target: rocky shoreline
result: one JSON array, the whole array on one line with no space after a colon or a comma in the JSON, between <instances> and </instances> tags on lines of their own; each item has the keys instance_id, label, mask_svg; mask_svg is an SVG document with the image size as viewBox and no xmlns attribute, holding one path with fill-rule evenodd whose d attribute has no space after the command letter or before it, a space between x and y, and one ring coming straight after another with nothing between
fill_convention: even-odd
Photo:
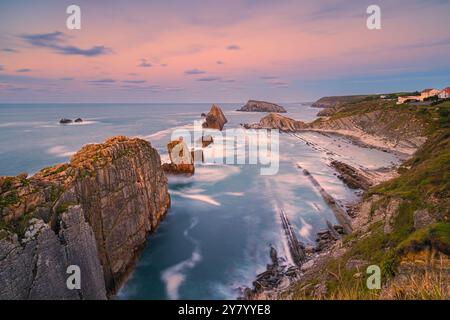
<instances>
[{"instance_id":1,"label":"rocky shoreline","mask_svg":"<svg viewBox=\"0 0 450 320\"><path fill-rule=\"evenodd\" d=\"M15 177L0 177L0 214L2 226L0 230L0 299L105 299L115 294L133 269L146 242L149 233L155 231L170 205L167 181L162 169L159 155L147 140L112 137L102 144L86 145L72 157L70 162L43 169L29 179L25 174ZM70 290L66 285L66 268L71 265L78 266L83 277L82 290Z\"/></svg>"}]
</instances>

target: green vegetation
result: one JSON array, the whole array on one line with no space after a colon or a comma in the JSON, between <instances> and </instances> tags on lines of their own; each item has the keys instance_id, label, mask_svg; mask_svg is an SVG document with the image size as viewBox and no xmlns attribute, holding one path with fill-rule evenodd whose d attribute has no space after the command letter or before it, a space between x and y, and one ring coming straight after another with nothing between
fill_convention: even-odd
<instances>
[{"instance_id":1,"label":"green vegetation","mask_svg":"<svg viewBox=\"0 0 450 320\"><path fill-rule=\"evenodd\" d=\"M400 176L370 189L365 196L366 201L375 195L382 198L372 204L371 216L376 215L379 210L386 210L387 204L397 201L399 205L390 224L391 232L385 232L385 225L382 221L372 224L366 234L354 234L347 236L343 243L350 247L341 257L328 259L322 266L316 277L300 283L294 289L294 299L314 298L311 283L318 283L321 278L327 285L326 298L337 299L366 299L379 298L382 292L367 291L364 278L365 270L357 270L345 267L351 259L360 259L370 264L380 265L382 272L382 279L396 281L395 275L399 264L404 254L431 248L446 255L450 255L450 224L449 220L450 196L450 133L449 129L450 101L445 101L433 106L411 106L405 105L395 106L393 102L381 100L366 101L348 105L331 117L336 118L379 110L395 109L398 114L407 114L415 116L427 124L426 131L429 139L412 158L403 164L399 170ZM425 284L417 283L417 278L411 277L402 287L394 284L387 290L389 298L421 298L429 297L440 298L447 297L445 284L441 283L439 274L426 274L421 276ZM414 229L414 213L419 210L424 210L437 222L419 230ZM407 121L405 117L398 121Z\"/></svg>"}]
</instances>

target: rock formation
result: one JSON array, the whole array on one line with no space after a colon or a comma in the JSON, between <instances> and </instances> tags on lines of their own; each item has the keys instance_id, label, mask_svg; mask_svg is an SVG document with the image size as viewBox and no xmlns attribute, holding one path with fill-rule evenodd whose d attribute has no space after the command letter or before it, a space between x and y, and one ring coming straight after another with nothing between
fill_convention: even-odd
<instances>
[{"instance_id":1,"label":"rock formation","mask_svg":"<svg viewBox=\"0 0 450 320\"><path fill-rule=\"evenodd\" d=\"M73 122L71 119L62 118L59 122L61 124L69 124Z\"/></svg>"},{"instance_id":2,"label":"rock formation","mask_svg":"<svg viewBox=\"0 0 450 320\"><path fill-rule=\"evenodd\" d=\"M261 119L259 123L247 125L247 124L242 125L247 129L278 129L284 132L294 132L305 129L307 128L307 124L301 121L297 121L293 119L274 113L270 113Z\"/></svg>"},{"instance_id":3,"label":"rock formation","mask_svg":"<svg viewBox=\"0 0 450 320\"><path fill-rule=\"evenodd\" d=\"M268 112L281 113L285 113L287 112L283 107L273 103L263 101L249 100L243 107L237 110L237 111L248 112Z\"/></svg>"},{"instance_id":4,"label":"rock formation","mask_svg":"<svg viewBox=\"0 0 450 320\"><path fill-rule=\"evenodd\" d=\"M213 129L217 129L221 131L226 123L227 123L227 120L220 107L214 104L206 116L205 122L202 124L203 128Z\"/></svg>"},{"instance_id":5,"label":"rock formation","mask_svg":"<svg viewBox=\"0 0 450 320\"><path fill-rule=\"evenodd\" d=\"M134 265L146 241L149 232L154 231L170 206L170 199L167 187L167 180L162 170L159 154L146 140L114 137L101 144L86 145L74 155L69 163L43 169L31 178L19 177L0 177L0 299L103 299L116 292ZM81 268L81 290L68 290L66 284L68 265L75 265Z\"/></svg>"},{"instance_id":6,"label":"rock formation","mask_svg":"<svg viewBox=\"0 0 450 320\"><path fill-rule=\"evenodd\" d=\"M170 163L163 163L162 168L166 174L171 174L175 175L178 174L187 175L191 175L195 173L194 159L195 153L191 152L184 141L182 137L177 140L175 140L168 143L167 148L169 155Z\"/></svg>"},{"instance_id":7,"label":"rock formation","mask_svg":"<svg viewBox=\"0 0 450 320\"><path fill-rule=\"evenodd\" d=\"M352 189L358 189L367 190L372 184L362 173L353 167L345 163L338 161L334 160L331 162L331 166L334 167L339 174L339 178L349 187Z\"/></svg>"}]
</instances>

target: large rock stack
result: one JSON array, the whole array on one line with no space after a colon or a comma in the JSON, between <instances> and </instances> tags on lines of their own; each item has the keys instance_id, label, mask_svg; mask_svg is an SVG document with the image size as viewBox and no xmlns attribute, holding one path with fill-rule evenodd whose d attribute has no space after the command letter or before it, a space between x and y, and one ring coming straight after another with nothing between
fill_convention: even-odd
<instances>
[{"instance_id":1,"label":"large rock stack","mask_svg":"<svg viewBox=\"0 0 450 320\"><path fill-rule=\"evenodd\" d=\"M101 144L93 144L83 147L68 163L44 169L32 177L0 177L0 299L101 299L115 293L130 272L146 242L149 232L154 231L170 206L170 199L167 186L167 180L162 170L159 154L146 140L114 137ZM66 285L67 269L71 264L81 268L81 290L69 290Z\"/></svg>"},{"instance_id":2,"label":"large rock stack","mask_svg":"<svg viewBox=\"0 0 450 320\"><path fill-rule=\"evenodd\" d=\"M208 114L206 114L206 118L205 121L202 126L206 129L213 129L222 130L224 126L227 122L227 120L225 116L220 107L214 104L211 108Z\"/></svg>"}]
</instances>

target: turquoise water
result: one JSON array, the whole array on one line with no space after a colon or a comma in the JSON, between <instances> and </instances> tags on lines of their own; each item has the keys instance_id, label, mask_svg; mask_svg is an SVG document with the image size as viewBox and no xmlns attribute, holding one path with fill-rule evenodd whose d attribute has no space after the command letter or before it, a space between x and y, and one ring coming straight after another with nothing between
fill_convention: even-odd
<instances>
[{"instance_id":1,"label":"turquoise water","mask_svg":"<svg viewBox=\"0 0 450 320\"><path fill-rule=\"evenodd\" d=\"M169 177L169 188L172 199L172 206L156 233L149 236L149 241L133 274L118 294L119 299L229 299L238 297L241 287L250 286L256 274L262 272L269 261L269 246L273 245L286 260L290 260L279 218L279 210L285 210L300 240L306 243L314 243L316 232L324 228L326 221L336 222L334 216L315 189L297 168L297 163L309 170L334 197L344 203L356 199L355 194L344 186L328 165L330 148L338 157L373 168L380 167L396 161L393 156L374 150L362 149L342 141L312 133L306 133L299 136L284 134L279 138L280 160L278 174L271 176L261 176L259 165L222 165L211 163L199 164L192 178ZM158 149L163 159L167 157L165 147L174 129L190 128L201 113L209 110L209 104L65 105L0 105L0 175L15 175L24 171L31 174L43 167L65 161L84 144L103 141L113 135L138 136L148 140ZM264 114L235 112L239 104L220 104L228 120L226 128L236 128L242 123L258 121ZM287 105L289 117L309 121L313 119L318 110L297 104ZM72 118L82 117L84 124L62 126L57 123L61 117ZM314 147L306 141L317 141L323 148Z\"/></svg>"}]
</instances>

